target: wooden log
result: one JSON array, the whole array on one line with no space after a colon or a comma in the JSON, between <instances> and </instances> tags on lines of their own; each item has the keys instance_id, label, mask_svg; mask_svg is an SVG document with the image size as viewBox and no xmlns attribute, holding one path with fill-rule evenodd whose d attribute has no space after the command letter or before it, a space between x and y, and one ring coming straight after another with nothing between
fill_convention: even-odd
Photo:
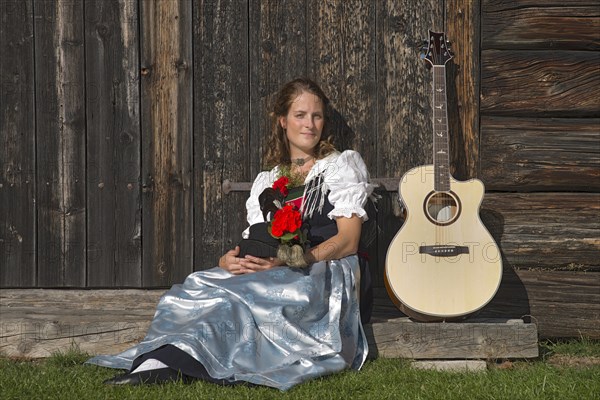
<instances>
[{"instance_id":1,"label":"wooden log","mask_svg":"<svg viewBox=\"0 0 600 400\"><path fill-rule=\"evenodd\" d=\"M143 287L166 286L182 279L193 270L192 231L192 203L191 180L192 152L192 23L192 3L184 0L154 2L146 0L140 3L141 34L141 120L147 122L142 128L142 174L143 178L142 215L143 220L142 283Z\"/></svg>"},{"instance_id":2,"label":"wooden log","mask_svg":"<svg viewBox=\"0 0 600 400\"><path fill-rule=\"evenodd\" d=\"M194 236L197 241L194 247L194 269L213 268L224 251L233 248L247 225L245 215L245 201L248 193L238 193L224 197L220 186L224 179L237 180L251 180L249 154L257 156L255 149L249 149L249 87L248 34L248 3L242 2L201 1L194 9L194 54L199 55L194 72L194 85L196 96L194 116L198 127L194 133L194 164L198 171L195 175L194 204Z\"/></svg>"},{"instance_id":3,"label":"wooden log","mask_svg":"<svg viewBox=\"0 0 600 400\"><path fill-rule=\"evenodd\" d=\"M141 283L141 205L140 174L139 53L138 16L136 4L130 1L112 2L94 0L86 3L86 80L88 137L87 142L87 222L88 242L87 287L139 287Z\"/></svg>"},{"instance_id":4,"label":"wooden log","mask_svg":"<svg viewBox=\"0 0 600 400\"><path fill-rule=\"evenodd\" d=\"M36 281L36 243L35 220L36 216L35 191L35 111L34 82L33 1L14 1L1 3L2 11L0 15L0 50L2 54L0 58L0 103L3 107L0 111L0 281L0 287L34 286Z\"/></svg>"},{"instance_id":5,"label":"wooden log","mask_svg":"<svg viewBox=\"0 0 600 400\"><path fill-rule=\"evenodd\" d=\"M545 51L504 50L483 50L481 57L481 107L480 111L482 115L503 115L527 117L587 117L592 118L597 117L600 106L600 75L597 70L600 59L600 52L570 51L549 52Z\"/></svg>"},{"instance_id":6,"label":"wooden log","mask_svg":"<svg viewBox=\"0 0 600 400\"><path fill-rule=\"evenodd\" d=\"M83 3L70 1L40 2L35 5L35 43L36 65L35 69L36 93L36 142L37 154L36 161L37 177L36 181L37 227L37 287L85 286L86 243L85 162L85 85L84 22Z\"/></svg>"},{"instance_id":7,"label":"wooden log","mask_svg":"<svg viewBox=\"0 0 600 400\"><path fill-rule=\"evenodd\" d=\"M600 241L598 234L600 223L597 217L600 209L600 193L534 193L528 194L506 193L491 193L486 195L482 205L481 216L483 223L492 234L501 251L505 267L540 268L556 269L577 268L598 268L599 264L598 256L600 249Z\"/></svg>"},{"instance_id":8,"label":"wooden log","mask_svg":"<svg viewBox=\"0 0 600 400\"><path fill-rule=\"evenodd\" d=\"M546 119L495 117L484 117L481 121L481 178L486 185L486 190L518 191L522 192L543 190L548 191L598 191L600 187L600 171L598 167L600 160L600 120L596 118L584 119L569 118L559 119Z\"/></svg>"},{"instance_id":9,"label":"wooden log","mask_svg":"<svg viewBox=\"0 0 600 400\"><path fill-rule=\"evenodd\" d=\"M482 0L482 40L481 44L483 49L543 49L558 50L562 49L583 50L600 50L600 38L598 34L600 27L600 14L597 2L588 0L578 0L572 1L554 0L541 2L533 0L521 0L517 2L513 0Z\"/></svg>"}]
</instances>

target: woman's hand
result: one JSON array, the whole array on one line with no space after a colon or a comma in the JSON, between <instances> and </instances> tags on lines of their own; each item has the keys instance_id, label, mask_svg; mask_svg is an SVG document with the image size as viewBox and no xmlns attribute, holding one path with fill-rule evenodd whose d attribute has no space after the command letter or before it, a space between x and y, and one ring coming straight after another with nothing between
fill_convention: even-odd
<instances>
[{"instance_id":1,"label":"woman's hand","mask_svg":"<svg viewBox=\"0 0 600 400\"><path fill-rule=\"evenodd\" d=\"M247 273L246 268L240 262L244 259L238 257L240 249L239 246L237 246L233 249L224 254L219 260L219 267L235 275Z\"/></svg>"},{"instance_id":2,"label":"woman's hand","mask_svg":"<svg viewBox=\"0 0 600 400\"><path fill-rule=\"evenodd\" d=\"M238 245L236 248L225 253L219 260L219 267L235 275L237 275L256 272L269 269L276 266L285 265L282 261L276 258L263 258L247 255L243 258L238 257L240 249Z\"/></svg>"},{"instance_id":3,"label":"woman's hand","mask_svg":"<svg viewBox=\"0 0 600 400\"><path fill-rule=\"evenodd\" d=\"M246 255L245 258L240 259L240 264L244 267L246 271L245 273L250 273L262 271L270 269L277 266L285 265L285 263L277 258L273 257L266 258L262 258L249 255Z\"/></svg>"}]
</instances>

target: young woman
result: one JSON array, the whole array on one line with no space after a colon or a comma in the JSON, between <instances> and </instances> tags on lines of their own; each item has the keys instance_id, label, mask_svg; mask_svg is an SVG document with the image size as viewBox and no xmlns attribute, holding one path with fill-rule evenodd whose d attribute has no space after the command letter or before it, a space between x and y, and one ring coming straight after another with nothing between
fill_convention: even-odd
<instances>
[{"instance_id":1,"label":"young woman","mask_svg":"<svg viewBox=\"0 0 600 400\"><path fill-rule=\"evenodd\" d=\"M373 190L365 164L359 154L353 151L337 152L326 134L330 108L329 101L318 85L308 79L296 79L284 85L277 96L272 114L273 128L264 161L272 169L262 172L256 177L246 204L249 227L243 234L244 239L252 239L253 228L265 226L265 212L261 211L260 195L274 185L281 185L284 175L289 193L283 204L295 204L301 212L303 225L308 231L309 245L301 255L280 252L263 257L241 252L239 245L221 257L217 268L191 273L182 284L174 285L161 299L147 336L136 346L118 355L93 357L88 363L131 371L105 382L109 384L157 383L181 378L186 381L201 379L221 384L252 384L269 386L285 390L306 380L350 368L359 369L366 359L368 347L361 323L359 303L360 269L357 253L363 221L368 220L365 205Z\"/></svg>"}]
</instances>

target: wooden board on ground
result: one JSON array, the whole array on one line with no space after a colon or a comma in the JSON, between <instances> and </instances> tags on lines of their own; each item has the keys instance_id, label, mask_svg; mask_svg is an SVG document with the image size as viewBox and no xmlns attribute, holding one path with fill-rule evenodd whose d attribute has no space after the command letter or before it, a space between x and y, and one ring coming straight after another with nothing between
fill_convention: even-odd
<instances>
[{"instance_id":1,"label":"wooden board on ground","mask_svg":"<svg viewBox=\"0 0 600 400\"><path fill-rule=\"evenodd\" d=\"M536 324L525 323L521 320L477 319L470 319L466 322L452 323L426 323L414 322L407 318L396 318L388 320L375 321L365 329L369 343L370 357L425 359L491 359L514 358L534 358L538 356L538 345Z\"/></svg>"},{"instance_id":2,"label":"wooden board on ground","mask_svg":"<svg viewBox=\"0 0 600 400\"><path fill-rule=\"evenodd\" d=\"M38 358L75 348L91 354L116 354L139 342L145 335L163 290L55 290L51 289L25 290L2 290L0 297L0 313L2 320L0 327L0 356ZM384 319L380 317L365 326L372 356L389 357L432 358L514 358L535 357L537 353L537 331L534 324L526 324L522 322L479 320L466 323L425 324L412 322L405 318Z\"/></svg>"}]
</instances>

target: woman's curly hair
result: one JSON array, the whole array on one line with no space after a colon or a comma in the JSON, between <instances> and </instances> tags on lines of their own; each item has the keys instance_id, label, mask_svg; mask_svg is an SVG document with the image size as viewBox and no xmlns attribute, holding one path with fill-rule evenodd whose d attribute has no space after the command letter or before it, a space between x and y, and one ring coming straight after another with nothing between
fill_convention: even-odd
<instances>
[{"instance_id":1,"label":"woman's curly hair","mask_svg":"<svg viewBox=\"0 0 600 400\"><path fill-rule=\"evenodd\" d=\"M277 165L291 164L289 144L285 131L281 126L278 118L287 116L292 103L304 92L308 92L316 96L321 100L324 110L324 125L320 141L316 147L314 156L318 159L323 158L336 150L333 144L333 137L329 131L329 122L331 118L331 110L330 101L319 86L315 82L308 78L297 78L285 84L277 94L273 106L273 110L270 114L272 122L272 127L271 134L267 141L265 153L263 159L265 168L271 168Z\"/></svg>"}]
</instances>

